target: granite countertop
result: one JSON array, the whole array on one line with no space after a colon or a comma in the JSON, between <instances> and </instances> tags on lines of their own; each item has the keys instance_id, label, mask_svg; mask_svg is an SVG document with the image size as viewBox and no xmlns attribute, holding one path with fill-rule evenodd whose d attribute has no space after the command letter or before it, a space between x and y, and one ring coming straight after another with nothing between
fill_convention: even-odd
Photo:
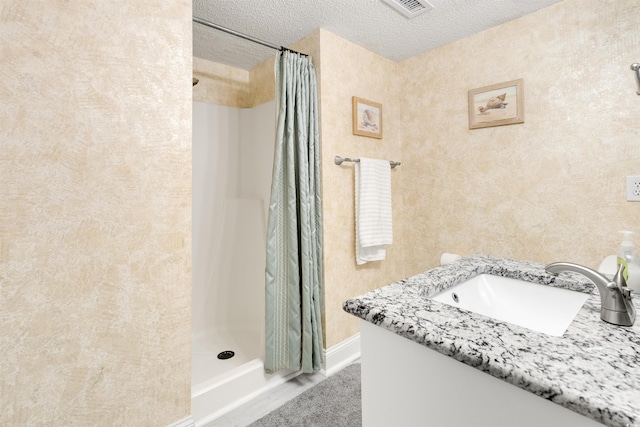
<instances>
[{"instance_id":1,"label":"granite countertop","mask_svg":"<svg viewBox=\"0 0 640 427\"><path fill-rule=\"evenodd\" d=\"M640 426L640 316L633 327L614 326L600 320L600 299L596 286L580 274L564 273L556 277L546 274L542 264L481 255L473 255L446 266L433 269L348 300L343 305L344 311L448 356L610 427L625 427L635 424ZM571 289L591 294L563 336L558 338L430 300L429 297L451 286L483 273L506 277ZM640 315L640 295L634 294L634 303Z\"/></svg>"}]
</instances>

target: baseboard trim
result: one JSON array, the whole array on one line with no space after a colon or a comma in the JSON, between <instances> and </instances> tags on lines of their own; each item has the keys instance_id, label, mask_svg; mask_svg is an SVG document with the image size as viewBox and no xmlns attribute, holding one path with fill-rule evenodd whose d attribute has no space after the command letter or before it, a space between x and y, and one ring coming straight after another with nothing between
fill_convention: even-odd
<instances>
[{"instance_id":1,"label":"baseboard trim","mask_svg":"<svg viewBox=\"0 0 640 427\"><path fill-rule=\"evenodd\" d=\"M195 427L195 422L192 416L190 416L171 424L167 427Z\"/></svg>"},{"instance_id":2,"label":"baseboard trim","mask_svg":"<svg viewBox=\"0 0 640 427\"><path fill-rule=\"evenodd\" d=\"M325 368L321 371L327 377L332 375L338 371L359 358L361 353L360 342L360 332L351 337L324 351L325 351Z\"/></svg>"}]
</instances>

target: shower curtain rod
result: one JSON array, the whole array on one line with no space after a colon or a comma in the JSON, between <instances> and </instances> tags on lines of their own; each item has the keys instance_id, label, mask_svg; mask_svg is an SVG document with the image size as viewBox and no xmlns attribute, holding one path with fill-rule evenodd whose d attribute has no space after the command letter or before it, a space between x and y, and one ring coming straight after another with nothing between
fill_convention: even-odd
<instances>
[{"instance_id":1,"label":"shower curtain rod","mask_svg":"<svg viewBox=\"0 0 640 427\"><path fill-rule=\"evenodd\" d=\"M282 51L288 51L299 54L305 56L309 55L289 49L283 46L278 46L273 44L250 36L210 22L197 17L192 17L192 21L211 28L227 33L234 36L239 37L257 44L259 44L272 49Z\"/></svg>"}]
</instances>

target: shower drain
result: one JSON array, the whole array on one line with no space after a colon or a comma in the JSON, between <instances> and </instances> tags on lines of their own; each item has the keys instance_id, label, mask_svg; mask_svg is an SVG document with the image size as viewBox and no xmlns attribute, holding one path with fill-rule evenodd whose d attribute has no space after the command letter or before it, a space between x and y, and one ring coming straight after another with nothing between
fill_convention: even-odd
<instances>
[{"instance_id":1,"label":"shower drain","mask_svg":"<svg viewBox=\"0 0 640 427\"><path fill-rule=\"evenodd\" d=\"M217 357L219 359L224 360L232 358L235 354L233 351L227 350L228 351L223 351L218 354Z\"/></svg>"}]
</instances>

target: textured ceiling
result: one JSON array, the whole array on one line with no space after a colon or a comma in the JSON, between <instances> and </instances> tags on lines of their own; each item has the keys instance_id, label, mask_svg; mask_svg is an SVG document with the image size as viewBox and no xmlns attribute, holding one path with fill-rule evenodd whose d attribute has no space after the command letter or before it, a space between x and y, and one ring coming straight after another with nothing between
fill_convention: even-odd
<instances>
[{"instance_id":1,"label":"textured ceiling","mask_svg":"<svg viewBox=\"0 0 640 427\"><path fill-rule=\"evenodd\" d=\"M324 29L391 60L399 61L438 47L559 2L561 0L429 0L434 9L409 20L380 0L193 0L193 15L208 21L274 44L288 46L320 28ZM194 22L193 27L193 56L249 70L275 54L274 50L215 30Z\"/></svg>"}]
</instances>

